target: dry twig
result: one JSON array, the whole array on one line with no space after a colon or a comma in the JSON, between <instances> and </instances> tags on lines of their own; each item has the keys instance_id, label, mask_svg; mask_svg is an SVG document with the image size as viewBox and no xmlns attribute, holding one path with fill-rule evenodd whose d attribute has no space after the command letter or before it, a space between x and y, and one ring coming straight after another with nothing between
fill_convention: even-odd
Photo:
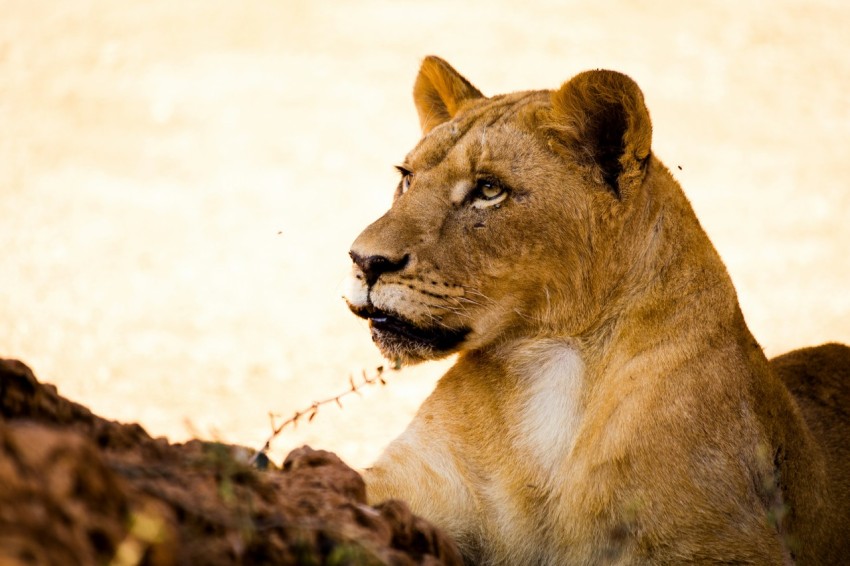
<instances>
[{"instance_id":1,"label":"dry twig","mask_svg":"<svg viewBox=\"0 0 850 566\"><path fill-rule=\"evenodd\" d=\"M272 441L289 425L296 426L299 420L306 417L308 422L312 421L317 414L320 407L335 402L341 409L343 406L341 400L345 397L352 394L360 394L360 390L367 386L377 384L386 385L386 381L383 376L385 371L384 366L378 366L370 376L364 369L362 373L362 381L356 382L353 376L349 374L349 389L335 396L313 402L309 407L296 412L290 417L279 424L275 424L275 414L269 413L271 424L272 432L261 449L257 450L249 460L249 465L255 465L258 458L269 450ZM400 365L397 361L391 366L391 370L396 371L400 369Z\"/></svg>"}]
</instances>

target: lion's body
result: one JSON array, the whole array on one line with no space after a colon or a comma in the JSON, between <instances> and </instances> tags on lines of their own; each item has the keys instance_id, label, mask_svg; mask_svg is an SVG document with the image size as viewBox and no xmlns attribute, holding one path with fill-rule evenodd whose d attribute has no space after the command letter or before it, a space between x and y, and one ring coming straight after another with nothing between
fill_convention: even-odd
<instances>
[{"instance_id":1,"label":"lion's body","mask_svg":"<svg viewBox=\"0 0 850 566\"><path fill-rule=\"evenodd\" d=\"M459 357L402 436L391 444L366 477L370 500L400 498L453 535L471 562L488 564L703 563L827 563L850 556L850 456L837 431L850 429L850 380L831 380L833 405L797 404L747 329L731 281L677 182L650 151L651 126L639 89L625 76L603 71L580 74L557 91L527 92L486 99L444 62L430 57L424 64L414 92L425 136L403 164L404 177L392 209L360 235L351 251L356 264L346 296L354 312L370 319L374 339L386 355L413 362L459 351Z\"/></svg>"}]
</instances>

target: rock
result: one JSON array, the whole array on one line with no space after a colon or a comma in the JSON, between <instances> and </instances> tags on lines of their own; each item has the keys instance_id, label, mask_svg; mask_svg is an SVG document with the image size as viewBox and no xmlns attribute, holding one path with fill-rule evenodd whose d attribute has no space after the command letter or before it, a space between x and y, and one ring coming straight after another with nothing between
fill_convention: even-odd
<instances>
[{"instance_id":1,"label":"rock","mask_svg":"<svg viewBox=\"0 0 850 566\"><path fill-rule=\"evenodd\" d=\"M366 505L364 480L333 453L302 447L289 454L280 470L257 471L233 456L244 448L194 440L181 445L150 437L140 426L109 421L60 396L54 386L39 383L26 364L13 360L0 361L0 565L111 564L118 566L189 564L461 564L459 553L451 540L437 528L411 513L405 504L394 500L375 508Z\"/></svg>"}]
</instances>

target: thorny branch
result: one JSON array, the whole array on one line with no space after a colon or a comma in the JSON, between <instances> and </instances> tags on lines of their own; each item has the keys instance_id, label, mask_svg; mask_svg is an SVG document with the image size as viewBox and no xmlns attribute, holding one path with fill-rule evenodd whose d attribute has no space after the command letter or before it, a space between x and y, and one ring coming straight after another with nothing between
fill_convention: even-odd
<instances>
[{"instance_id":1,"label":"thorny branch","mask_svg":"<svg viewBox=\"0 0 850 566\"><path fill-rule=\"evenodd\" d=\"M313 402L309 407L295 412L292 416L279 424L275 424L275 414L269 413L272 428L272 432L265 442L262 448L256 451L249 460L249 465L255 465L258 458L269 450L272 441L288 426L296 426L299 420L306 417L308 422L312 421L317 414L320 407L328 404L335 403L342 409L342 399L352 394L360 394L360 390L367 386L377 384L386 385L386 381L383 376L385 371L384 366L378 366L370 376L365 370L361 373L362 381L356 382L353 375L349 375L349 389L337 395ZM398 370L402 367L397 359L390 368L393 372Z\"/></svg>"}]
</instances>

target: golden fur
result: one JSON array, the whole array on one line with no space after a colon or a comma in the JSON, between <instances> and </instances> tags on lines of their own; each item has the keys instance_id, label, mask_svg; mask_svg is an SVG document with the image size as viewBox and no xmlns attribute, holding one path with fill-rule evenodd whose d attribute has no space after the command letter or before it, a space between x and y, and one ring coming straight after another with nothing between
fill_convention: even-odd
<instances>
[{"instance_id":1,"label":"golden fur","mask_svg":"<svg viewBox=\"0 0 850 566\"><path fill-rule=\"evenodd\" d=\"M800 405L771 368L744 322L731 281L677 182L651 151L651 122L638 86L625 75L609 71L582 72L555 91L523 92L486 98L442 59L427 57L413 89L424 137L399 167L403 174L392 208L358 237L350 251L355 264L344 295L355 313L369 319L374 341L387 356L411 362L460 353L407 429L366 473L370 501L398 498L451 533L471 564L674 564L719 562L741 564L833 564L850 557L850 417L850 350L838 345L806 382L802 368L782 369Z\"/></svg>"}]
</instances>

